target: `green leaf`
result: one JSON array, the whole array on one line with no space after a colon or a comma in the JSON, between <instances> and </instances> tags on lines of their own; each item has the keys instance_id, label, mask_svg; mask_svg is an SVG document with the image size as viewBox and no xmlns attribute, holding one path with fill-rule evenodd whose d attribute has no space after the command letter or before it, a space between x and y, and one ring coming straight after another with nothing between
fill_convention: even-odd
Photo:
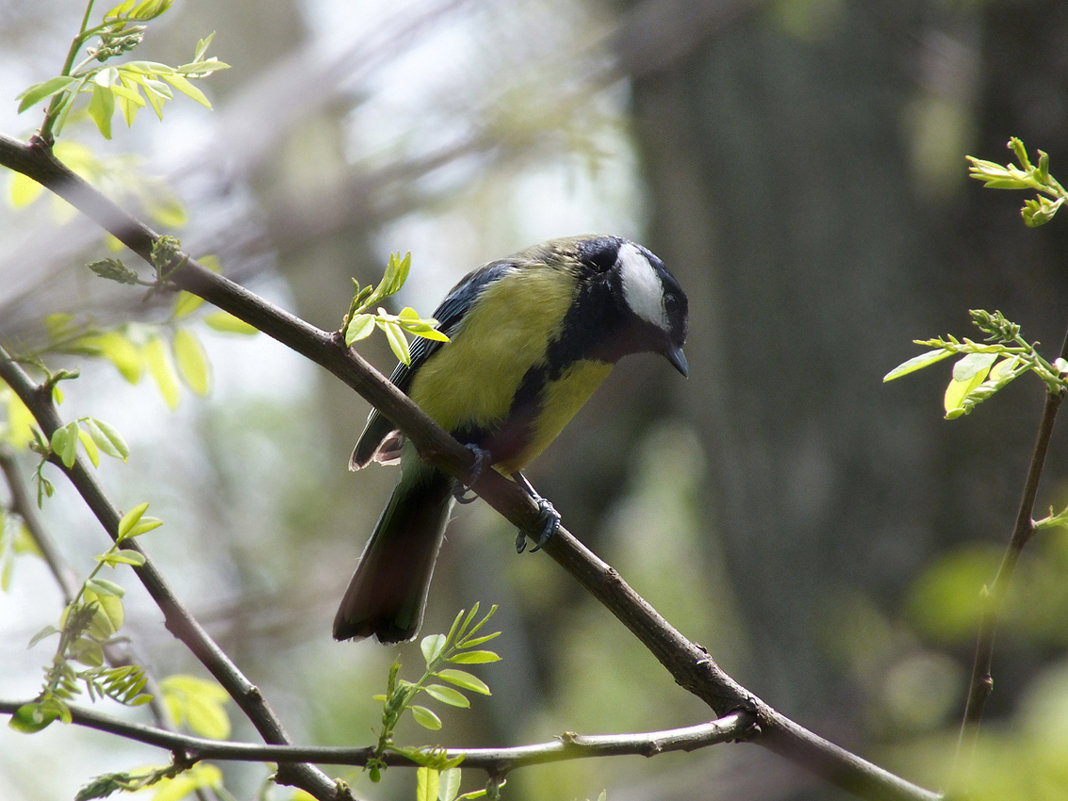
<instances>
[{"instance_id":1,"label":"green leaf","mask_svg":"<svg viewBox=\"0 0 1068 801\"><path fill-rule=\"evenodd\" d=\"M474 638L465 638L458 644L462 648L471 648L492 640L500 636L501 632L497 631L490 634Z\"/></svg>"},{"instance_id":2,"label":"green leaf","mask_svg":"<svg viewBox=\"0 0 1068 801\"><path fill-rule=\"evenodd\" d=\"M250 335L260 333L257 328L224 311L217 311L205 315L204 322L211 328L217 331L245 335Z\"/></svg>"},{"instance_id":3,"label":"green leaf","mask_svg":"<svg viewBox=\"0 0 1068 801\"><path fill-rule=\"evenodd\" d=\"M176 89L209 109L211 108L211 104L206 95L185 77L174 71L159 73L161 78Z\"/></svg>"},{"instance_id":4,"label":"green leaf","mask_svg":"<svg viewBox=\"0 0 1068 801\"><path fill-rule=\"evenodd\" d=\"M221 770L215 765L203 761L178 775L171 777L165 777L153 785L156 789L151 801L181 801L202 789L219 788L223 785L223 778Z\"/></svg>"},{"instance_id":5,"label":"green leaf","mask_svg":"<svg viewBox=\"0 0 1068 801\"><path fill-rule=\"evenodd\" d=\"M119 458L125 462L129 455L129 448L121 434L112 426L103 420L89 417L85 422L86 427L97 446L106 454L115 458Z\"/></svg>"},{"instance_id":6,"label":"green leaf","mask_svg":"<svg viewBox=\"0 0 1068 801\"><path fill-rule=\"evenodd\" d=\"M101 578L93 578L86 581L86 586L98 595L113 595L120 598L124 596L125 590L121 585Z\"/></svg>"},{"instance_id":7,"label":"green leaf","mask_svg":"<svg viewBox=\"0 0 1068 801\"><path fill-rule=\"evenodd\" d=\"M433 634L424 637L420 643L420 648L427 666L429 667L441 656L446 644L446 637L442 634Z\"/></svg>"},{"instance_id":8,"label":"green leaf","mask_svg":"<svg viewBox=\"0 0 1068 801\"><path fill-rule=\"evenodd\" d=\"M231 725L224 706L230 696L216 682L189 675L173 675L163 679L160 683L164 701L177 723L187 725L192 732L210 739L224 739L230 735Z\"/></svg>"},{"instance_id":9,"label":"green leaf","mask_svg":"<svg viewBox=\"0 0 1068 801\"><path fill-rule=\"evenodd\" d=\"M132 508L123 515L118 526L116 541L121 542L133 535L131 533L141 519L149 506L149 502L144 502Z\"/></svg>"},{"instance_id":10,"label":"green leaf","mask_svg":"<svg viewBox=\"0 0 1068 801\"><path fill-rule=\"evenodd\" d=\"M147 21L155 18L163 14L171 7L173 0L144 0L137 4L126 14L126 18L143 21Z\"/></svg>"},{"instance_id":11,"label":"green leaf","mask_svg":"<svg viewBox=\"0 0 1068 801\"><path fill-rule=\"evenodd\" d=\"M145 555L138 551L130 549L116 549L99 556L98 560L112 568L120 564L125 564L133 566L141 566L145 564L146 559ZM128 539L142 532L137 531L138 527L144 525L148 518L144 518L134 528L132 533L125 538ZM161 525L161 520L156 522Z\"/></svg>"},{"instance_id":12,"label":"green leaf","mask_svg":"<svg viewBox=\"0 0 1068 801\"><path fill-rule=\"evenodd\" d=\"M463 651L449 658L449 662L460 664L480 664L496 662L500 660L500 656L494 652L486 650Z\"/></svg>"},{"instance_id":13,"label":"green leaf","mask_svg":"<svg viewBox=\"0 0 1068 801\"><path fill-rule=\"evenodd\" d=\"M983 381L997 357L997 353L969 353L962 357L953 367L953 380L959 382L971 381L977 376Z\"/></svg>"},{"instance_id":14,"label":"green leaf","mask_svg":"<svg viewBox=\"0 0 1068 801\"><path fill-rule=\"evenodd\" d=\"M391 349L398 360L406 365L410 365L410 352L407 339L402 329L394 322L380 319L375 322L385 333Z\"/></svg>"},{"instance_id":15,"label":"green leaf","mask_svg":"<svg viewBox=\"0 0 1068 801\"><path fill-rule=\"evenodd\" d=\"M194 393L203 397L209 393L211 381L210 365L200 341L192 331L186 328L179 328L174 335L172 346L179 373L186 384Z\"/></svg>"},{"instance_id":16,"label":"green leaf","mask_svg":"<svg viewBox=\"0 0 1068 801\"><path fill-rule=\"evenodd\" d=\"M417 770L417 785L415 798L419 801L438 801L439 781L439 772L435 769L427 767L419 767Z\"/></svg>"},{"instance_id":17,"label":"green leaf","mask_svg":"<svg viewBox=\"0 0 1068 801\"><path fill-rule=\"evenodd\" d=\"M112 138L111 123L115 105L115 96L109 87L100 83L102 71L94 83L88 106L88 113L103 137L110 140Z\"/></svg>"},{"instance_id":18,"label":"green leaf","mask_svg":"<svg viewBox=\"0 0 1068 801\"><path fill-rule=\"evenodd\" d=\"M162 337L153 335L142 347L142 355L150 373L155 381L165 402L169 408L174 409L178 405L180 394L178 381L173 361Z\"/></svg>"},{"instance_id":19,"label":"green leaf","mask_svg":"<svg viewBox=\"0 0 1068 801\"><path fill-rule=\"evenodd\" d=\"M423 690L434 699L451 706L462 708L470 708L470 701L467 697L457 690L440 684L431 684L423 686Z\"/></svg>"},{"instance_id":20,"label":"green leaf","mask_svg":"<svg viewBox=\"0 0 1068 801\"><path fill-rule=\"evenodd\" d=\"M77 343L79 347L91 349L112 363L126 381L132 384L138 384L142 375L144 362L138 347L124 334L116 330L87 336L79 339Z\"/></svg>"},{"instance_id":21,"label":"green leaf","mask_svg":"<svg viewBox=\"0 0 1068 801\"><path fill-rule=\"evenodd\" d=\"M76 422L72 422L54 431L50 440L51 449L66 467L70 468L74 465L77 453L78 435L79 430Z\"/></svg>"},{"instance_id":22,"label":"green leaf","mask_svg":"<svg viewBox=\"0 0 1068 801\"><path fill-rule=\"evenodd\" d=\"M886 374L883 378L883 382L887 382L919 370L953 355L952 351L939 348L915 356L907 360Z\"/></svg>"},{"instance_id":23,"label":"green leaf","mask_svg":"<svg viewBox=\"0 0 1068 801\"><path fill-rule=\"evenodd\" d=\"M21 173L12 173L10 183L10 200L13 207L17 209L25 207L41 196L44 190L43 186L31 178Z\"/></svg>"},{"instance_id":24,"label":"green leaf","mask_svg":"<svg viewBox=\"0 0 1068 801\"><path fill-rule=\"evenodd\" d=\"M44 703L32 702L19 707L9 720L9 727L17 731L28 734L35 733L44 729L54 721L62 717L56 706L66 706L57 700L53 700L52 704L48 705Z\"/></svg>"},{"instance_id":25,"label":"green leaf","mask_svg":"<svg viewBox=\"0 0 1068 801\"><path fill-rule=\"evenodd\" d=\"M82 594L86 604L94 604L94 614L87 633L98 641L103 641L108 639L121 629L125 618L125 612L121 598L106 594L99 594L90 589L85 589ZM95 661L91 664L99 664L100 662Z\"/></svg>"},{"instance_id":26,"label":"green leaf","mask_svg":"<svg viewBox=\"0 0 1068 801\"><path fill-rule=\"evenodd\" d=\"M438 801L453 801L458 797L461 781L461 769L454 767L440 771L439 779Z\"/></svg>"},{"instance_id":27,"label":"green leaf","mask_svg":"<svg viewBox=\"0 0 1068 801\"><path fill-rule=\"evenodd\" d=\"M54 634L59 633L59 629L52 625L46 625L33 636L29 642L27 648L31 648L44 639Z\"/></svg>"},{"instance_id":28,"label":"green leaf","mask_svg":"<svg viewBox=\"0 0 1068 801\"><path fill-rule=\"evenodd\" d=\"M491 695L490 688L486 683L476 676L466 671L450 668L445 668L435 673L434 676L464 689L486 695Z\"/></svg>"},{"instance_id":29,"label":"green leaf","mask_svg":"<svg viewBox=\"0 0 1068 801\"><path fill-rule=\"evenodd\" d=\"M206 37L199 40L195 49L193 62L199 62L204 59L206 52L212 41L215 35L214 31Z\"/></svg>"},{"instance_id":30,"label":"green leaf","mask_svg":"<svg viewBox=\"0 0 1068 801\"><path fill-rule=\"evenodd\" d=\"M984 382L991 366L997 357L995 353L970 353L961 358L953 367L953 378L947 387L944 397L944 407L947 419L953 419L960 416L968 411L964 404L966 397Z\"/></svg>"},{"instance_id":31,"label":"green leaf","mask_svg":"<svg viewBox=\"0 0 1068 801\"><path fill-rule=\"evenodd\" d=\"M78 438L94 468L99 467L100 457L99 449L88 430L78 428Z\"/></svg>"},{"instance_id":32,"label":"green leaf","mask_svg":"<svg viewBox=\"0 0 1068 801\"><path fill-rule=\"evenodd\" d=\"M353 316L346 329L345 340L346 345L350 346L356 341L361 340L369 336L373 331L375 327L375 320L373 315L364 313Z\"/></svg>"},{"instance_id":33,"label":"green leaf","mask_svg":"<svg viewBox=\"0 0 1068 801\"><path fill-rule=\"evenodd\" d=\"M66 90L73 84L78 82L78 79L71 76L61 75L31 86L15 97L20 100L17 112L21 114L25 110L50 97Z\"/></svg>"},{"instance_id":34,"label":"green leaf","mask_svg":"<svg viewBox=\"0 0 1068 801\"><path fill-rule=\"evenodd\" d=\"M442 729L442 721L433 711L423 706L413 705L410 709L415 720L419 725L429 730L436 731Z\"/></svg>"},{"instance_id":35,"label":"green leaf","mask_svg":"<svg viewBox=\"0 0 1068 801\"><path fill-rule=\"evenodd\" d=\"M196 295L182 289L178 294L173 311L173 317L176 319L182 319L190 315L204 303L203 299Z\"/></svg>"}]
</instances>

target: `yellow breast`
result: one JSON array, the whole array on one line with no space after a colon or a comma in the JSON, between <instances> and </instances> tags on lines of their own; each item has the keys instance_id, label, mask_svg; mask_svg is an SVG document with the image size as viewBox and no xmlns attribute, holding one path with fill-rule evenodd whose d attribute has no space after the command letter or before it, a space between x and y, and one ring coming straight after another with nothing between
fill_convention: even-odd
<instances>
[{"instance_id":1,"label":"yellow breast","mask_svg":"<svg viewBox=\"0 0 1068 801\"><path fill-rule=\"evenodd\" d=\"M409 396L446 430L456 431L468 426L492 430L506 423L518 388L530 370L546 366L545 356L550 340L559 334L559 327L573 301L574 281L561 279L559 272L551 269L519 270L488 286L453 335L452 341L439 348L419 367L409 388ZM509 471L518 470L550 443L608 374L612 366L603 362L581 361L569 366L558 378L545 386L540 414L531 424L531 437L522 452L498 468Z\"/></svg>"}]
</instances>

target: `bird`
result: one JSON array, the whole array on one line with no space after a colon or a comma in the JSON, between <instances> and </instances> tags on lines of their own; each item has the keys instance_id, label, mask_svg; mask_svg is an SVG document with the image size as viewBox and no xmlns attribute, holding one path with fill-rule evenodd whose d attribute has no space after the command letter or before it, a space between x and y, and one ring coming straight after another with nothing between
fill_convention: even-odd
<instances>
[{"instance_id":1,"label":"bird","mask_svg":"<svg viewBox=\"0 0 1068 801\"><path fill-rule=\"evenodd\" d=\"M520 471L558 436L622 356L645 351L662 355L685 378L689 368L683 351L688 325L688 300L680 285L658 257L641 245L617 235L587 235L554 239L481 266L459 280L432 315L449 342L418 338L412 345L410 364L399 363L389 379L444 429L476 454L476 474L485 464L519 483L539 504L545 523L539 547L559 526L560 517L550 503L537 494ZM421 460L416 450L384 415L373 408L353 451L349 467L356 471L373 462L401 465L400 478L361 555L332 625L335 640L359 640L373 635L383 644L413 640L421 626L434 567L454 500L468 500L453 478ZM526 542L521 531L516 550Z\"/></svg>"}]
</instances>

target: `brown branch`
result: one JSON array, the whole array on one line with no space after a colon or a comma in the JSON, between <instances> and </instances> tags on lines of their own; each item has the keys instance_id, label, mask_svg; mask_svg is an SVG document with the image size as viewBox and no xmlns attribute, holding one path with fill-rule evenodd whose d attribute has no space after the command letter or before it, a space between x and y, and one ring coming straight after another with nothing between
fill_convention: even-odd
<instances>
[{"instance_id":1,"label":"brown branch","mask_svg":"<svg viewBox=\"0 0 1068 801\"><path fill-rule=\"evenodd\" d=\"M1046 396L1013 528L1006 549L993 580L984 591L982 601L983 605L965 708L949 783L952 789L967 775L975 750L986 702L993 690L992 662L996 635L1004 605L1019 558L1035 531L1033 516L1039 486L1058 411L1064 396L1062 392L1049 391ZM1068 359L1068 334L1066 334L1060 353L1061 359Z\"/></svg>"},{"instance_id":2,"label":"brown branch","mask_svg":"<svg viewBox=\"0 0 1068 801\"><path fill-rule=\"evenodd\" d=\"M650 650L680 685L707 702L719 716L743 709L757 720L749 738L862 797L882 801L934 801L938 796L870 763L808 731L774 710L728 676L702 647L688 640L665 620L612 569L562 527L543 549L602 603ZM168 279L250 324L333 373L397 424L426 460L451 475L467 480L473 456L359 356L345 347L338 333L327 333L270 304L231 281L208 270L183 254L180 266ZM0 163L18 170L65 198L145 259L149 259L156 233L118 208L53 158L48 149L0 136ZM484 471L472 488L520 530L538 534L538 507L520 487L494 471Z\"/></svg>"},{"instance_id":3,"label":"brown branch","mask_svg":"<svg viewBox=\"0 0 1068 801\"><path fill-rule=\"evenodd\" d=\"M633 755L651 757L674 751L690 751L743 738L753 719L744 712L736 712L709 722L668 730L608 735L584 735L568 732L551 741L514 747L452 748L443 751L447 759L462 758L464 766L482 769L497 778L517 768L571 759ZM207 739L131 722L87 708L71 706L72 723L171 751L190 763L203 760L293 763L306 763L362 767L375 760L393 766L413 767L420 764L404 754L388 750L379 756L374 746L350 747L272 745ZM0 700L0 714L12 714L25 702Z\"/></svg>"}]
</instances>

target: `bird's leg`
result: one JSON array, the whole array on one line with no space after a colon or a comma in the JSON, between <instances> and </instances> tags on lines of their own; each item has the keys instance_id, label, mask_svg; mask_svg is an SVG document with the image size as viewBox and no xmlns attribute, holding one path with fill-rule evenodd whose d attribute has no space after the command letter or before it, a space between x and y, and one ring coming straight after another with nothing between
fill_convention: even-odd
<instances>
[{"instance_id":1,"label":"bird's leg","mask_svg":"<svg viewBox=\"0 0 1068 801\"><path fill-rule=\"evenodd\" d=\"M453 495L456 502L463 504L471 503L479 497L469 489L478 479L490 456L489 451L469 442L465 447L473 454L475 461L469 477L470 484L466 485L458 480L454 481Z\"/></svg>"},{"instance_id":2,"label":"bird's leg","mask_svg":"<svg viewBox=\"0 0 1068 801\"><path fill-rule=\"evenodd\" d=\"M512 478L526 491L537 504L539 508L539 517L542 527L539 537L531 553L540 550L559 528L561 521L561 517L552 504L546 499L538 494L530 483L522 473L518 471L512 474ZM516 553L522 553L526 547L526 534L520 530L516 540Z\"/></svg>"}]
</instances>

